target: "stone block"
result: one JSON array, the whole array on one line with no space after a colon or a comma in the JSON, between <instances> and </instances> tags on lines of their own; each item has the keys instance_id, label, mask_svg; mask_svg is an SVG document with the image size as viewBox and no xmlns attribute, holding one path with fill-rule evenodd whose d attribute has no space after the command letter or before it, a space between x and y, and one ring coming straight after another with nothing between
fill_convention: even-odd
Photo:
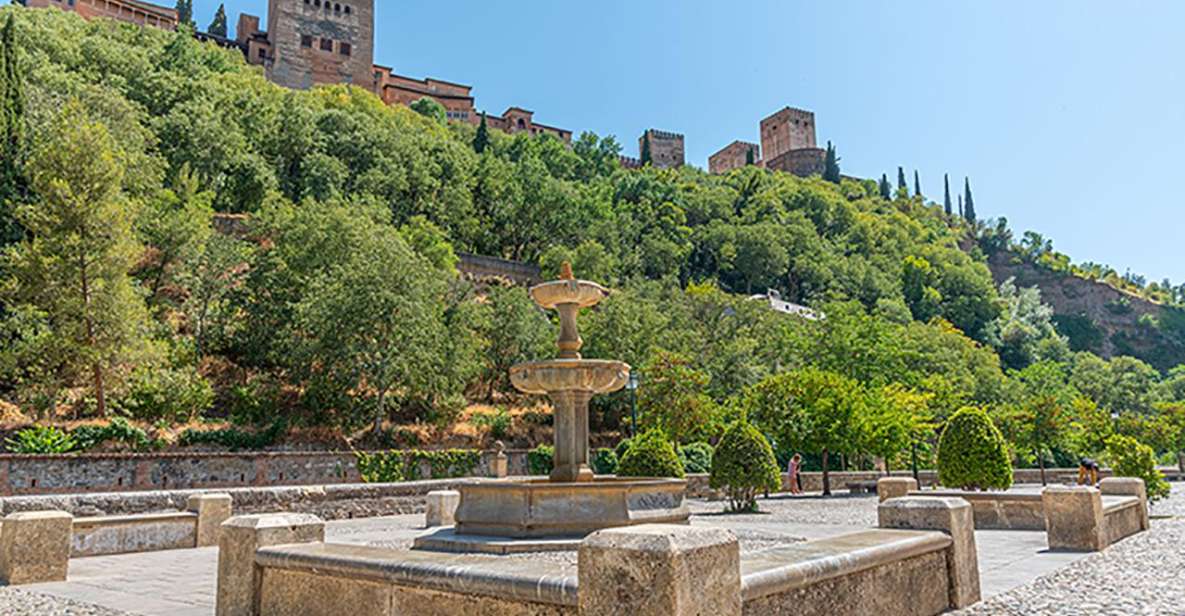
<instances>
[{"instance_id":1,"label":"stone block","mask_svg":"<svg viewBox=\"0 0 1185 616\"><path fill-rule=\"evenodd\" d=\"M218 546L221 525L232 516L232 498L229 494L219 493L217 494L196 494L188 497L186 510L198 514L196 538L196 547Z\"/></svg>"},{"instance_id":2,"label":"stone block","mask_svg":"<svg viewBox=\"0 0 1185 616\"><path fill-rule=\"evenodd\" d=\"M1150 526L1148 503L1145 483L1141 478L1119 477L1109 477L1101 480L1099 488L1102 495L1111 496L1135 496L1140 500L1142 521L1141 530L1148 530Z\"/></svg>"},{"instance_id":3,"label":"stone block","mask_svg":"<svg viewBox=\"0 0 1185 616\"><path fill-rule=\"evenodd\" d=\"M0 579L12 586L18 585L66 580L72 538L73 516L67 513L58 511L13 513L5 517L0 525Z\"/></svg>"},{"instance_id":4,"label":"stone block","mask_svg":"<svg viewBox=\"0 0 1185 616\"><path fill-rule=\"evenodd\" d=\"M257 549L269 546L320 542L324 541L324 522L318 517L308 514L265 514L233 517L222 524L219 542L218 578L216 600L216 616L256 616L259 612L260 591L262 582L261 572L254 561Z\"/></svg>"},{"instance_id":5,"label":"stone block","mask_svg":"<svg viewBox=\"0 0 1185 616\"><path fill-rule=\"evenodd\" d=\"M978 602L981 597L973 508L966 500L959 498L913 497L907 496L886 501L878 507L879 527L893 529L938 530L951 536L952 544L947 559L950 586L949 591L951 609L962 608Z\"/></svg>"},{"instance_id":6,"label":"stone block","mask_svg":"<svg viewBox=\"0 0 1185 616\"><path fill-rule=\"evenodd\" d=\"M1091 487L1081 486L1051 486L1042 490L1042 501L1046 519L1047 540L1050 550L1097 551L1106 547L1103 505L1100 490Z\"/></svg>"},{"instance_id":7,"label":"stone block","mask_svg":"<svg viewBox=\"0 0 1185 616\"><path fill-rule=\"evenodd\" d=\"M442 526L451 526L455 524L455 514L461 498L460 492L453 490L430 491L426 496L426 526L430 528Z\"/></svg>"},{"instance_id":8,"label":"stone block","mask_svg":"<svg viewBox=\"0 0 1185 616\"><path fill-rule=\"evenodd\" d=\"M918 481L910 477L884 477L877 480L877 493L879 498L879 502L883 502L888 499L907 496L909 492L918 491Z\"/></svg>"},{"instance_id":9,"label":"stone block","mask_svg":"<svg viewBox=\"0 0 1185 616\"><path fill-rule=\"evenodd\" d=\"M581 542L578 553L578 577L579 613L583 616L606 616L620 614L635 616L740 616L742 607L739 546L736 537L727 530L656 524L600 530Z\"/></svg>"}]
</instances>

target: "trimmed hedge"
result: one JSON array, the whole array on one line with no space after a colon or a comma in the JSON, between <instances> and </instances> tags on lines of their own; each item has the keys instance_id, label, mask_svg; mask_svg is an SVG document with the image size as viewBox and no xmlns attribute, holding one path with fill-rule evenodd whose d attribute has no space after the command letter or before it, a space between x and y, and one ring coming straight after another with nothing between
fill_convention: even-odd
<instances>
[{"instance_id":1,"label":"trimmed hedge","mask_svg":"<svg viewBox=\"0 0 1185 616\"><path fill-rule=\"evenodd\" d=\"M710 487L714 489L726 488L730 504L729 509L734 512L752 512L757 510L757 493L768 490L773 491L779 489L781 480L778 464L769 441L754 427L742 419L730 425L725 431L715 451L711 465Z\"/></svg>"},{"instance_id":2,"label":"trimmed hedge","mask_svg":"<svg viewBox=\"0 0 1185 616\"><path fill-rule=\"evenodd\" d=\"M1106 440L1106 453L1114 476L1139 478L1144 481L1149 502L1169 497L1171 491L1171 487L1157 468L1155 454L1151 447L1140 443L1136 439L1121 435L1114 435Z\"/></svg>"},{"instance_id":3,"label":"trimmed hedge","mask_svg":"<svg viewBox=\"0 0 1185 616\"><path fill-rule=\"evenodd\" d=\"M662 431L654 429L640 435L632 441L624 456L620 460L617 471L617 476L628 477L667 477L680 478L684 477L683 467L673 445Z\"/></svg>"},{"instance_id":4,"label":"trimmed hedge","mask_svg":"<svg viewBox=\"0 0 1185 616\"><path fill-rule=\"evenodd\" d=\"M595 450L592 461L592 465L594 472L598 475L611 475L616 474L619 463L618 457L616 453L613 449L605 448Z\"/></svg>"},{"instance_id":5,"label":"trimmed hedge","mask_svg":"<svg viewBox=\"0 0 1185 616\"><path fill-rule=\"evenodd\" d=\"M404 481L414 481L423 479L421 465L427 463L431 479L457 478L469 476L480 463L481 451L466 449L452 449L448 450L401 450L366 452L355 451L357 468L364 483L386 483Z\"/></svg>"},{"instance_id":6,"label":"trimmed hedge","mask_svg":"<svg viewBox=\"0 0 1185 616\"><path fill-rule=\"evenodd\" d=\"M937 462L940 482L943 486L968 490L1007 490L1013 482L1012 468L1005 440L984 410L972 407L965 407L954 414L948 421L939 440Z\"/></svg>"},{"instance_id":7,"label":"trimmed hedge","mask_svg":"<svg viewBox=\"0 0 1185 616\"><path fill-rule=\"evenodd\" d=\"M550 446L541 444L534 449L528 452L528 471L530 475L549 475L553 469L554 465L554 448Z\"/></svg>"}]
</instances>

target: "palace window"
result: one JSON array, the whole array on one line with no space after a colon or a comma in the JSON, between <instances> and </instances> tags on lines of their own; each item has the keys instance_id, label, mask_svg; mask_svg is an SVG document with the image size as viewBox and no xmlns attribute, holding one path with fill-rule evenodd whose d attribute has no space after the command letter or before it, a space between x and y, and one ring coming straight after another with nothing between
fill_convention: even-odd
<instances>
[{"instance_id":1,"label":"palace window","mask_svg":"<svg viewBox=\"0 0 1185 616\"><path fill-rule=\"evenodd\" d=\"M345 56L351 56L352 51L352 47L350 43L343 42L339 44L339 51L340 55Z\"/></svg>"},{"instance_id":2,"label":"palace window","mask_svg":"<svg viewBox=\"0 0 1185 616\"><path fill-rule=\"evenodd\" d=\"M301 46L305 48L311 48L313 45L313 36L305 34L301 36Z\"/></svg>"},{"instance_id":3,"label":"palace window","mask_svg":"<svg viewBox=\"0 0 1185 616\"><path fill-rule=\"evenodd\" d=\"M333 43L332 39L321 39L321 43L320 46L321 50L326 51L333 51Z\"/></svg>"}]
</instances>

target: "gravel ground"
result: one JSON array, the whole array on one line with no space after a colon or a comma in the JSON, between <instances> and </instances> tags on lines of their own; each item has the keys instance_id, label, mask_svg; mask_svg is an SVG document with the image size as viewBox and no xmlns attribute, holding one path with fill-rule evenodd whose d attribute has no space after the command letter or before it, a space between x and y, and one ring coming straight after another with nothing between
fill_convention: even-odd
<instances>
[{"instance_id":1,"label":"gravel ground","mask_svg":"<svg viewBox=\"0 0 1185 616\"><path fill-rule=\"evenodd\" d=\"M878 499L874 496L848 496L838 492L834 497L825 499L815 495L794 496L776 495L768 499L759 498L758 503L761 513L750 515L729 515L728 519L740 522L807 524L876 527ZM709 501L694 499L688 501L692 514L701 516L719 515L727 506L726 501Z\"/></svg>"},{"instance_id":2,"label":"gravel ground","mask_svg":"<svg viewBox=\"0 0 1185 616\"><path fill-rule=\"evenodd\" d=\"M9 587L0 587L0 612L6 616L126 616L126 613L55 597L48 596Z\"/></svg>"},{"instance_id":3,"label":"gravel ground","mask_svg":"<svg viewBox=\"0 0 1185 616\"><path fill-rule=\"evenodd\" d=\"M1150 531L1124 540L1102 552L1094 554L1058 571L957 613L962 616L995 615L1075 616L1084 615L1123 616L1146 615L1185 616L1185 487L1174 483L1174 493L1169 499L1153 505L1151 514L1155 517Z\"/></svg>"}]
</instances>

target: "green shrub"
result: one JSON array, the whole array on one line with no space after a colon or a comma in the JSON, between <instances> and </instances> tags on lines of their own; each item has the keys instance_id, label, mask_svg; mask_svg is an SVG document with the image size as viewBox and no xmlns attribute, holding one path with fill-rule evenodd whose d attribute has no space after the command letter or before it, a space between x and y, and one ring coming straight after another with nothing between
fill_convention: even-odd
<instances>
[{"instance_id":1,"label":"green shrub","mask_svg":"<svg viewBox=\"0 0 1185 616\"><path fill-rule=\"evenodd\" d=\"M504 409L499 409L493 413L477 413L472 416L470 421L475 427L487 429L491 437L497 439L501 439L506 437L510 430L512 422L512 418L508 411Z\"/></svg>"},{"instance_id":2,"label":"green shrub","mask_svg":"<svg viewBox=\"0 0 1185 616\"><path fill-rule=\"evenodd\" d=\"M710 473L712 466L712 462L714 450L710 444L703 442L696 442L681 447L678 452L685 473Z\"/></svg>"},{"instance_id":3,"label":"green shrub","mask_svg":"<svg viewBox=\"0 0 1185 616\"><path fill-rule=\"evenodd\" d=\"M596 450L593 456L592 464L594 472L598 475L611 475L616 474L619 463L619 459L616 453L613 449L605 448L601 448Z\"/></svg>"},{"instance_id":4,"label":"green shrub","mask_svg":"<svg viewBox=\"0 0 1185 616\"><path fill-rule=\"evenodd\" d=\"M15 436L6 440L7 449L12 453L29 454L63 454L72 451L76 445L73 439L61 429L51 426L37 425L18 431Z\"/></svg>"},{"instance_id":5,"label":"green shrub","mask_svg":"<svg viewBox=\"0 0 1185 616\"><path fill-rule=\"evenodd\" d=\"M124 444L133 451L144 451L153 448L154 443L144 430L133 425L125 419L117 417L112 419L107 425L88 425L80 426L71 431L71 436L75 443L78 450L83 451L91 449L101 444L111 442Z\"/></svg>"},{"instance_id":6,"label":"green shrub","mask_svg":"<svg viewBox=\"0 0 1185 616\"><path fill-rule=\"evenodd\" d=\"M624 477L673 477L680 478L684 476L683 467L673 445L663 432L655 429L639 435L630 445L618 464L617 475Z\"/></svg>"},{"instance_id":7,"label":"green shrub","mask_svg":"<svg viewBox=\"0 0 1185 616\"><path fill-rule=\"evenodd\" d=\"M283 421L276 421L267 430L257 431L250 431L232 427L210 430L187 429L178 437L178 446L209 445L224 447L232 451L243 450L256 450L263 449L274 444L286 432L287 426Z\"/></svg>"},{"instance_id":8,"label":"green shrub","mask_svg":"<svg viewBox=\"0 0 1185 616\"><path fill-rule=\"evenodd\" d=\"M626 452L627 452L631 442L631 438L625 438L618 443L614 449L615 454L619 460L624 457Z\"/></svg>"},{"instance_id":9,"label":"green shrub","mask_svg":"<svg viewBox=\"0 0 1185 616\"><path fill-rule=\"evenodd\" d=\"M404 481L406 474L406 466L403 453L398 451L362 452L355 451L356 467L363 482L368 483L390 483Z\"/></svg>"},{"instance_id":10,"label":"green shrub","mask_svg":"<svg viewBox=\"0 0 1185 616\"><path fill-rule=\"evenodd\" d=\"M757 493L779 489L781 479L778 464L769 441L752 425L743 420L732 423L725 431L712 457L709 485L714 489L727 489L730 510L736 512L751 512L757 510Z\"/></svg>"},{"instance_id":11,"label":"green shrub","mask_svg":"<svg viewBox=\"0 0 1185 616\"><path fill-rule=\"evenodd\" d=\"M446 450L409 450L403 453L406 461L405 470L405 479L413 481L422 479L422 467L428 465L430 479L438 479L462 477L469 476L480 463L481 456L480 451L471 449L450 449Z\"/></svg>"},{"instance_id":12,"label":"green shrub","mask_svg":"<svg viewBox=\"0 0 1185 616\"><path fill-rule=\"evenodd\" d=\"M549 475L553 469L554 461L554 448L550 446L541 444L528 452L528 471L530 475Z\"/></svg>"},{"instance_id":13,"label":"green shrub","mask_svg":"<svg viewBox=\"0 0 1185 616\"><path fill-rule=\"evenodd\" d=\"M131 377L127 391L112 405L135 419L152 421L161 419L171 422L187 422L210 407L214 399L214 392L209 383L193 367L181 368L137 369Z\"/></svg>"},{"instance_id":14,"label":"green shrub","mask_svg":"<svg viewBox=\"0 0 1185 616\"><path fill-rule=\"evenodd\" d=\"M1156 501L1170 496L1171 487L1156 466L1155 454L1152 448L1139 442L1133 438L1121 435L1114 435L1106 440L1106 455L1114 476L1139 478L1144 481L1149 501Z\"/></svg>"},{"instance_id":15,"label":"green shrub","mask_svg":"<svg viewBox=\"0 0 1185 616\"><path fill-rule=\"evenodd\" d=\"M1012 468L1005 440L985 412L975 407L965 407L954 414L948 421L939 440L938 461L939 481L944 486L969 490L1008 489L1012 483Z\"/></svg>"}]
</instances>

